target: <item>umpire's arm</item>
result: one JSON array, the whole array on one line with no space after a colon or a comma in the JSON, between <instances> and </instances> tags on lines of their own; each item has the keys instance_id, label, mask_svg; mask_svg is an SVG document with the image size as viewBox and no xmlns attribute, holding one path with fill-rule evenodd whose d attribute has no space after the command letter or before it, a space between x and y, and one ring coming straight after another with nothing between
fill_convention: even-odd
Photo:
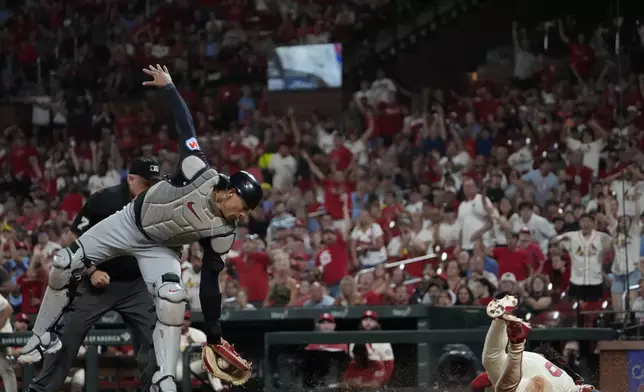
<instances>
[{"instance_id":1,"label":"umpire's arm","mask_svg":"<svg viewBox=\"0 0 644 392\"><path fill-rule=\"evenodd\" d=\"M67 245L71 244L76 239L93 226L100 221L100 215L98 210L101 202L103 191L100 191L91 195L73 221L70 228L70 235L67 241Z\"/></svg>"}]
</instances>

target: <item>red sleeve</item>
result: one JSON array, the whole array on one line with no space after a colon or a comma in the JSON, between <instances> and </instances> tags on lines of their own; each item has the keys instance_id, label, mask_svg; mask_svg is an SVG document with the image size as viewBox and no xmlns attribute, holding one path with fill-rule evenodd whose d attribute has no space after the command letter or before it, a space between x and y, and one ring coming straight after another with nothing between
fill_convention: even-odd
<instances>
[{"instance_id":1,"label":"red sleeve","mask_svg":"<svg viewBox=\"0 0 644 392\"><path fill-rule=\"evenodd\" d=\"M366 306L367 305L382 305L383 303L383 295L379 294L374 291L368 291L364 296Z\"/></svg>"},{"instance_id":2,"label":"red sleeve","mask_svg":"<svg viewBox=\"0 0 644 392\"><path fill-rule=\"evenodd\" d=\"M36 148L32 146L29 146L27 150L28 152L28 157L33 157L31 156L37 157L39 156L38 152Z\"/></svg>"},{"instance_id":3,"label":"red sleeve","mask_svg":"<svg viewBox=\"0 0 644 392\"><path fill-rule=\"evenodd\" d=\"M387 384L389 381L393 373L394 369L394 363L393 359L388 361L383 361L384 365L384 373L383 384Z\"/></svg>"},{"instance_id":4,"label":"red sleeve","mask_svg":"<svg viewBox=\"0 0 644 392\"><path fill-rule=\"evenodd\" d=\"M337 239L336 240L338 245L346 248L347 245L343 235L342 233L338 231L337 235Z\"/></svg>"},{"instance_id":5,"label":"red sleeve","mask_svg":"<svg viewBox=\"0 0 644 392\"><path fill-rule=\"evenodd\" d=\"M534 251L535 265L537 269L539 265L543 264L546 260L546 259L540 247L540 246L536 245L533 247Z\"/></svg>"},{"instance_id":6,"label":"red sleeve","mask_svg":"<svg viewBox=\"0 0 644 392\"><path fill-rule=\"evenodd\" d=\"M379 361L370 361L370 372L368 373L368 377L365 377L364 382L372 381L376 381L380 385L384 385L386 378L387 370L386 372L386 367L383 362Z\"/></svg>"},{"instance_id":7,"label":"red sleeve","mask_svg":"<svg viewBox=\"0 0 644 392\"><path fill-rule=\"evenodd\" d=\"M267 254L262 252L258 254L258 261L265 267L263 268L268 268L269 264L270 264L270 260Z\"/></svg>"},{"instance_id":8,"label":"red sleeve","mask_svg":"<svg viewBox=\"0 0 644 392\"><path fill-rule=\"evenodd\" d=\"M342 377L343 381L349 380L352 379L360 378L360 373L354 361L351 361L348 366L348 367Z\"/></svg>"}]
</instances>

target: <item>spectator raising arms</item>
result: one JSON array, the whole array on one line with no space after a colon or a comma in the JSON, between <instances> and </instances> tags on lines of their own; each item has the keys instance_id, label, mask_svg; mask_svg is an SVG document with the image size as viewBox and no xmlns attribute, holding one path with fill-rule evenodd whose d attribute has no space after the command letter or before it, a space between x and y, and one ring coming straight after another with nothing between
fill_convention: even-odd
<instances>
[{"instance_id":1,"label":"spectator raising arms","mask_svg":"<svg viewBox=\"0 0 644 392\"><path fill-rule=\"evenodd\" d=\"M571 258L571 272L569 294L572 298L584 301L600 301L603 297L603 283L605 278L605 274L602 269L603 258L606 251L610 249L612 245L612 240L610 236L595 230L595 222L591 215L586 214L581 217L580 222L581 230L565 233L554 238L557 242L561 241L562 246L567 250Z\"/></svg>"},{"instance_id":2,"label":"spectator raising arms","mask_svg":"<svg viewBox=\"0 0 644 392\"><path fill-rule=\"evenodd\" d=\"M489 199L478 192L478 188L475 181L470 178L466 178L463 182L463 192L465 196L465 200L459 205L458 212L458 217L460 229L460 248L471 253L474 249L478 241L482 241L486 246L490 246L492 242L491 235L488 233L492 227L492 220L485 205L491 203Z\"/></svg>"}]
</instances>

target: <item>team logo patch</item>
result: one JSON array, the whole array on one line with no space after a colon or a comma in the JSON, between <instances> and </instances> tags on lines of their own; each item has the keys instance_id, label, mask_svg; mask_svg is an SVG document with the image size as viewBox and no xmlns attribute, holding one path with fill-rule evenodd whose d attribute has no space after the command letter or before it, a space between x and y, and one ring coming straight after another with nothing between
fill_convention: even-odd
<instances>
[{"instance_id":1,"label":"team logo patch","mask_svg":"<svg viewBox=\"0 0 644 392\"><path fill-rule=\"evenodd\" d=\"M186 146L189 150L194 151L199 150L200 148L198 143L195 137L193 137L191 138L186 140L185 143Z\"/></svg>"}]
</instances>

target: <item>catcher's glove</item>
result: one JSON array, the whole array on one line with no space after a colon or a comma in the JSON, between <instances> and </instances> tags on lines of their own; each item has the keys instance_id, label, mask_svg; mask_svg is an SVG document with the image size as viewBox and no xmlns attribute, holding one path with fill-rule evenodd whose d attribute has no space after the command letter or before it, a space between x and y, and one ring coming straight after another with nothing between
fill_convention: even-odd
<instances>
[{"instance_id":1,"label":"catcher's glove","mask_svg":"<svg viewBox=\"0 0 644 392\"><path fill-rule=\"evenodd\" d=\"M224 381L230 382L234 385L240 385L245 383L250 379L252 368L252 364L241 357L229 343L222 339L220 344L214 345L205 345L202 351L202 360L205 368L211 375Z\"/></svg>"}]
</instances>

